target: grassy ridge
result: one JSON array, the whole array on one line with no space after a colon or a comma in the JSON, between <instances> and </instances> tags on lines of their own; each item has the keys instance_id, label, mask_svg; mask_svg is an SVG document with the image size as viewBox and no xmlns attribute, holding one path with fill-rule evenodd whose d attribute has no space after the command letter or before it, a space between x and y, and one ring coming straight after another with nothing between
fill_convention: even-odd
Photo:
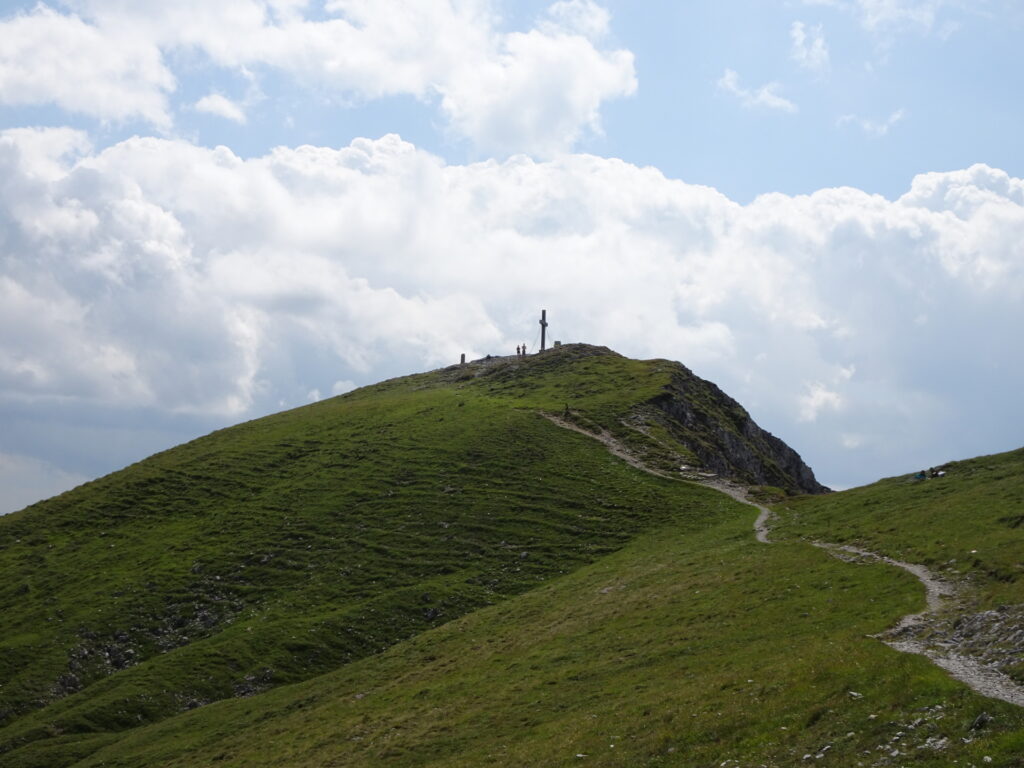
<instances>
[{"instance_id":1,"label":"grassy ridge","mask_svg":"<svg viewBox=\"0 0 1024 768\"><path fill-rule=\"evenodd\" d=\"M524 591L617 549L643 529L680 516L696 529L707 524L725 506L689 503L671 484L631 471L593 442L554 427L536 412L562 409L568 400L584 420L613 423L637 399L655 395L668 376L656 366L610 354L538 358L520 368L461 369L394 380L335 399L218 432L0 520L0 602L5 620L0 653L0 753L37 741L91 740L214 701L308 678L370 654L465 613Z\"/></svg>"},{"instance_id":2,"label":"grassy ridge","mask_svg":"<svg viewBox=\"0 0 1024 768\"><path fill-rule=\"evenodd\" d=\"M653 465L671 469L685 452L664 429L642 434L621 421L663 391L674 370L666 361L633 361L593 348L567 348L545 356L410 376L213 434L0 520L0 767L74 766L571 765L790 766L812 761L848 766L942 765L1024 765L1024 719L1020 710L975 695L922 658L899 654L869 637L923 604L921 585L897 568L843 563L801 541L801 536L858 542L901 559L930 563L971 579L986 604L1021 603L1017 575L1020 568L1021 452L952 465L947 478L915 484L900 478L841 494L781 502L777 545L760 545L752 537L753 511L711 490L644 474L612 456L598 442L553 425L538 412L566 412L583 427L607 430ZM982 710L995 717L984 729L970 729Z\"/></svg>"},{"instance_id":3,"label":"grassy ridge","mask_svg":"<svg viewBox=\"0 0 1024 768\"><path fill-rule=\"evenodd\" d=\"M957 581L967 580L983 609L1003 603L1024 604L1024 449L945 464L946 476L922 480L915 479L912 473L834 495L792 499L775 507L780 516L779 534L862 544L871 550L912 562L921 563Z\"/></svg>"},{"instance_id":4,"label":"grassy ridge","mask_svg":"<svg viewBox=\"0 0 1024 768\"><path fill-rule=\"evenodd\" d=\"M865 635L880 631L922 602L921 588L909 575L881 565L853 567L804 544L758 545L749 534L753 512L736 506L733 518L698 533L671 523L591 565L502 604L483 609L320 678L243 700L225 701L134 732L82 761L79 766L324 766L328 765L473 766L637 766L806 765L805 755L825 754L822 765L980 765L987 755L998 766L1011 766L1024 748L1024 717L1019 709L978 697L921 658L897 653ZM970 729L982 710L996 718L982 733ZM927 748L945 738L945 750Z\"/></svg>"}]
</instances>

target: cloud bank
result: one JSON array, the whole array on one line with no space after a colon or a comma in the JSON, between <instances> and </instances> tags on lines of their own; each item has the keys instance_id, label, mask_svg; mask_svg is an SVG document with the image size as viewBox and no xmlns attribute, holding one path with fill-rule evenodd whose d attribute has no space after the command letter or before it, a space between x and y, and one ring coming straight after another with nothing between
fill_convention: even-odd
<instances>
[{"instance_id":1,"label":"cloud bank","mask_svg":"<svg viewBox=\"0 0 1024 768\"><path fill-rule=\"evenodd\" d=\"M166 3L127 3L114 0L65 0L63 12L44 4L0 22L0 103L10 105L52 105L104 121L141 120L167 133L174 123L176 71L207 67L252 77L261 72L284 73L301 86L339 103L403 95L438 104L454 137L468 139L481 153L508 155L519 151L543 158L568 150L583 134L600 130L599 111L604 101L632 94L637 87L632 53L599 47L608 30L609 13L590 0L559 0L528 31L503 32L487 0L328 0L319 15L304 0L178 0ZM242 123L245 112L225 94L209 94L194 107Z\"/></svg>"},{"instance_id":2,"label":"cloud bank","mask_svg":"<svg viewBox=\"0 0 1024 768\"><path fill-rule=\"evenodd\" d=\"M537 310L548 308L555 338L608 345L628 355L677 358L737 397L762 424L798 448L826 482L848 485L921 463L1012 447L1020 437L999 411L1017 407L1024 363L1007 345L1008 331L1024 321L1024 182L987 166L919 176L895 202L850 188L827 189L808 196L765 195L743 207L712 189L665 178L659 171L587 155L450 165L392 135L337 149L305 146L243 161L225 148L207 149L176 140L136 138L97 152L78 131L18 129L0 133L0 408L32 417L136 411L231 422L391 375L454 363L461 354L507 353L536 329Z\"/></svg>"}]
</instances>

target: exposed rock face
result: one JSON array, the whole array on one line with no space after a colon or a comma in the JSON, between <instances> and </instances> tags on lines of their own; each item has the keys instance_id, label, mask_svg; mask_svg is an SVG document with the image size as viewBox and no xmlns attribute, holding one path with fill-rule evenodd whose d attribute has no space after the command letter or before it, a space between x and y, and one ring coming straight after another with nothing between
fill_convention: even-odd
<instances>
[{"instance_id":1,"label":"exposed rock face","mask_svg":"<svg viewBox=\"0 0 1024 768\"><path fill-rule=\"evenodd\" d=\"M676 369L665 392L649 403L661 414L658 419L674 438L689 449L710 472L739 479L751 484L776 486L791 491L810 493L824 493L830 490L816 481L812 471L795 451L778 438L758 426L740 404L720 390L716 385L697 376L680 363L668 363Z\"/></svg>"}]
</instances>

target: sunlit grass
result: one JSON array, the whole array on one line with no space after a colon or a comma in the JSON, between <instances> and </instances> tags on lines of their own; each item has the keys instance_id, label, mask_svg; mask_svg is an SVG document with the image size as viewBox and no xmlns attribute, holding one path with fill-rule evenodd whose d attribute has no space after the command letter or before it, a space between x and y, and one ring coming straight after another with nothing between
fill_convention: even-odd
<instances>
[{"instance_id":1,"label":"sunlit grass","mask_svg":"<svg viewBox=\"0 0 1024 768\"><path fill-rule=\"evenodd\" d=\"M787 498L779 488L759 488L759 499L780 502L779 544L758 545L750 531L755 512L714 491L637 471L585 436L556 427L539 412L566 413L584 427L608 430L655 466L667 469L687 450L657 425L646 436L623 425L622 418L663 391L674 369L666 361L633 361L591 348L568 348L548 356L406 377L215 433L0 520L0 766L487 765L806 765L804 754L840 765L872 764L897 748L894 735L919 718L896 765L978 764L986 754L1005 766L1024 749L1019 710L978 697L921 658L896 653L869 636L922 606L922 589L910 576L888 566L845 564L800 541L802 536L860 543L892 555L971 576L988 604L1019 600L1021 452L954 465L946 478L914 485L901 478L817 499ZM996 717L982 733L967 730L983 709ZM728 420L713 397L702 395L708 418ZM928 737L949 739L945 750L917 749Z\"/></svg>"}]
</instances>

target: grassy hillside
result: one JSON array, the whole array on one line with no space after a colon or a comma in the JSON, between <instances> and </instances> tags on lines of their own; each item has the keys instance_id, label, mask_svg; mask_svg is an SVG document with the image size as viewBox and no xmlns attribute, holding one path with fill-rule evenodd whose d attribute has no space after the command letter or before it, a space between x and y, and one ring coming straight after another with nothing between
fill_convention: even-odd
<instances>
[{"instance_id":1,"label":"grassy hillside","mask_svg":"<svg viewBox=\"0 0 1024 768\"><path fill-rule=\"evenodd\" d=\"M899 654L870 637L921 606L923 589L894 567L844 563L801 541L802 536L860 541L885 550L869 505L852 512L862 494L879 494L879 520L896 495L940 487L888 481L867 489L782 503L777 545L755 543L751 529L755 512L710 489L641 472L611 455L595 440L551 424L540 412L557 412L591 431L605 430L653 465L668 470L688 449L655 423L643 431L624 425L640 406L662 395L678 369L663 361L632 361L595 348L578 347L521 362L499 362L408 377L209 435L0 521L0 766L543 765L807 765L807 760L842 765L1024 765L1024 720L1020 709L978 696L920 657ZM975 531L976 550L1002 553L961 564L957 573L972 573L982 600L1021 603L1013 568L1023 551L1005 519L1021 513L1019 455L1006 475L1004 508ZM933 521L931 539L962 535L949 508L971 509L994 484L951 469L944 494L924 498L918 514ZM929 541L904 528L898 517L886 551L906 559L927 560ZM701 419L713 422L713 397Z\"/></svg>"},{"instance_id":2,"label":"grassy hillside","mask_svg":"<svg viewBox=\"0 0 1024 768\"><path fill-rule=\"evenodd\" d=\"M671 371L665 363L632 361L596 348L565 349L558 354L407 377L212 434L0 520L0 603L5 621L0 650L0 755L38 741L117 732L215 701L302 680L387 648L425 629L516 594L614 551L639 532L674 518L701 529L731 506L638 473L608 455L600 446L554 426L538 412L571 408L574 420L626 432L618 421L631 407L662 392ZM634 445L650 440L630 431ZM651 441L649 455L666 452Z\"/></svg>"},{"instance_id":3,"label":"grassy hillside","mask_svg":"<svg viewBox=\"0 0 1024 768\"><path fill-rule=\"evenodd\" d=\"M758 545L750 534L753 513L737 510L736 516L699 532L672 522L638 538L621 551L512 600L479 611L320 678L248 699L221 702L134 732L77 763L82 766L310 766L340 765L463 766L706 766L807 765L805 754L839 766L952 765L1019 765L1024 746L1024 716L1018 708L978 697L920 657L899 654L866 635L880 631L922 602L919 585L904 573L881 565L853 567L802 543ZM46 765L51 752L25 752L19 765ZM983 712L994 718L984 729L971 729Z\"/></svg>"},{"instance_id":4,"label":"grassy hillside","mask_svg":"<svg viewBox=\"0 0 1024 768\"><path fill-rule=\"evenodd\" d=\"M947 463L944 476L918 480L915 472L842 493L818 497L804 497L779 505L784 533L845 543L859 543L874 551L926 565L954 580L968 579L982 603L988 607L1003 602L1022 602L1022 583L1024 579L1024 448L1007 453Z\"/></svg>"},{"instance_id":5,"label":"grassy hillside","mask_svg":"<svg viewBox=\"0 0 1024 768\"><path fill-rule=\"evenodd\" d=\"M960 588L955 607L932 626L925 640L979 656L1024 686L1024 449L942 465L943 476L916 480L916 473L890 478L868 486L829 496L795 498L777 506L781 522L777 535L852 544L907 561L922 564Z\"/></svg>"}]
</instances>

